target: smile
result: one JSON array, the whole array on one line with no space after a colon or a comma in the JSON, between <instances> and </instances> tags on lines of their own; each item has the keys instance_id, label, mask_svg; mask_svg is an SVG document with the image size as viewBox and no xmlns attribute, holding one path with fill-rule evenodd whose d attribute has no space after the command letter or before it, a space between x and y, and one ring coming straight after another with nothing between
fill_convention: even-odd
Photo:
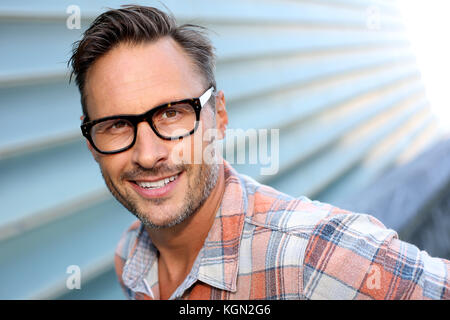
<instances>
[{"instance_id":1,"label":"smile","mask_svg":"<svg viewBox=\"0 0 450 320\"><path fill-rule=\"evenodd\" d=\"M151 182L141 181L136 181L136 184L142 188L149 189L156 189L161 188L165 186L178 178L178 174L175 175L167 178L166 178L156 181Z\"/></svg>"}]
</instances>

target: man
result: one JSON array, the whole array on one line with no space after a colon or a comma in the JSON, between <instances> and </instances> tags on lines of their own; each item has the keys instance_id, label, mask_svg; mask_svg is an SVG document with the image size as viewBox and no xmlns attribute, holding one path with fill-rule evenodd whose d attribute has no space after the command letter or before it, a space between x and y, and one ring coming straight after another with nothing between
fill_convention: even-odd
<instances>
[{"instance_id":1,"label":"man","mask_svg":"<svg viewBox=\"0 0 450 320\"><path fill-rule=\"evenodd\" d=\"M211 148L213 142L224 138L228 121L224 93L216 90L214 75L214 50L200 28L191 25L177 26L174 18L154 8L138 6L126 6L120 9L107 11L98 17L75 46L71 62L82 99L83 113L82 132L110 191L138 219L121 238L116 253L116 271L126 297L137 299L449 299L449 261L430 257L413 246L399 240L395 232L386 228L372 216L356 214L305 198L295 199L238 173ZM193 162L195 154L199 151L215 161ZM211 138L202 139L211 128L217 133ZM195 143L200 136L202 144Z\"/></svg>"}]
</instances>

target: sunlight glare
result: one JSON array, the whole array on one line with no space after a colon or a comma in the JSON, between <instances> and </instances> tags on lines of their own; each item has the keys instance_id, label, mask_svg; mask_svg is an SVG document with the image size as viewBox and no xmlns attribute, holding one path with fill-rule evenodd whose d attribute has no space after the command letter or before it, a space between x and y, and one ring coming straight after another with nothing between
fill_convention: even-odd
<instances>
[{"instance_id":1,"label":"sunlight glare","mask_svg":"<svg viewBox=\"0 0 450 320\"><path fill-rule=\"evenodd\" d=\"M418 66L420 70L432 111L438 118L440 126L444 133L448 133L450 129L450 85L447 75L450 75L450 21L449 17L450 11L450 0L397 0L398 7L401 13L413 51L416 57Z\"/></svg>"}]
</instances>

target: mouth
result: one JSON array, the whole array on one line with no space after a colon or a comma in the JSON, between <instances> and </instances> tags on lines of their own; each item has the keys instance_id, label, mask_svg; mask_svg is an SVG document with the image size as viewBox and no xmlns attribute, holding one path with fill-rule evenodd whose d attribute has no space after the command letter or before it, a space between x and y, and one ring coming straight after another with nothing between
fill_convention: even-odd
<instances>
[{"instance_id":1,"label":"mouth","mask_svg":"<svg viewBox=\"0 0 450 320\"><path fill-rule=\"evenodd\" d=\"M184 174L181 171L180 173L153 181L137 180L133 181L129 181L134 190L142 197L148 199L152 199L166 197L170 195L171 191L175 188L179 181L181 176Z\"/></svg>"},{"instance_id":2,"label":"mouth","mask_svg":"<svg viewBox=\"0 0 450 320\"><path fill-rule=\"evenodd\" d=\"M158 189L163 187L167 185L177 179L179 174L176 174L176 175L165 178L155 181L149 182L151 181L135 181L135 182L139 187L147 189Z\"/></svg>"}]
</instances>

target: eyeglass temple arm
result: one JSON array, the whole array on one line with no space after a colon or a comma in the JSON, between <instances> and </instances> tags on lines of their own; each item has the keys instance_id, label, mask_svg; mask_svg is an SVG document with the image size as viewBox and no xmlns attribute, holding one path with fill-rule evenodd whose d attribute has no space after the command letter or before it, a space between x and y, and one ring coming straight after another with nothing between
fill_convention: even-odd
<instances>
[{"instance_id":1,"label":"eyeglass temple arm","mask_svg":"<svg viewBox=\"0 0 450 320\"><path fill-rule=\"evenodd\" d=\"M212 87L209 89L200 97L199 98L201 106L204 106L206 103L210 98L214 89L214 87Z\"/></svg>"}]
</instances>

